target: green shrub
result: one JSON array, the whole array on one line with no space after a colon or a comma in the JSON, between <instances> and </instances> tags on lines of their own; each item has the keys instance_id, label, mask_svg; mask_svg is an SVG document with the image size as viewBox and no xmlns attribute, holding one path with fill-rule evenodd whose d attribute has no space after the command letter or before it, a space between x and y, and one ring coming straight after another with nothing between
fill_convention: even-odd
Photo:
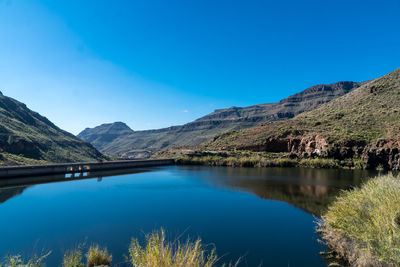
<instances>
[{"instance_id":1,"label":"green shrub","mask_svg":"<svg viewBox=\"0 0 400 267\"><path fill-rule=\"evenodd\" d=\"M366 169L367 165L365 161L359 158L354 158L353 161L353 167L356 169Z\"/></svg>"},{"instance_id":2,"label":"green shrub","mask_svg":"<svg viewBox=\"0 0 400 267\"><path fill-rule=\"evenodd\" d=\"M238 159L235 157L231 157L233 156L226 158L224 160L224 165L227 166L234 167L238 165Z\"/></svg>"},{"instance_id":3,"label":"green shrub","mask_svg":"<svg viewBox=\"0 0 400 267\"><path fill-rule=\"evenodd\" d=\"M92 245L89 249L88 253L86 254L87 262L87 267L92 267L104 265L102 266L110 266L111 264L112 259L112 255L108 253L107 249L106 248L102 249L97 245Z\"/></svg>"},{"instance_id":4,"label":"green shrub","mask_svg":"<svg viewBox=\"0 0 400 267\"><path fill-rule=\"evenodd\" d=\"M242 167L254 167L258 165L259 162L260 164L260 158L255 156L243 156L238 159L239 166Z\"/></svg>"},{"instance_id":5,"label":"green shrub","mask_svg":"<svg viewBox=\"0 0 400 267\"><path fill-rule=\"evenodd\" d=\"M283 158L277 158L279 159L274 159L272 163L276 166L279 167L293 167L297 166L298 162L298 160L297 159Z\"/></svg>"}]
</instances>

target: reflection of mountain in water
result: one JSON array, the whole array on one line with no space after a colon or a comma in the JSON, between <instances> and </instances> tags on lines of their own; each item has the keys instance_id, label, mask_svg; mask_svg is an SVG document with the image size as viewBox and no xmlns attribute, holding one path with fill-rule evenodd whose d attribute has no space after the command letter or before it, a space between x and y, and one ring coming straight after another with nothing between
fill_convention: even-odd
<instances>
[{"instance_id":1,"label":"reflection of mountain in water","mask_svg":"<svg viewBox=\"0 0 400 267\"><path fill-rule=\"evenodd\" d=\"M19 195L27 188L25 187L12 187L10 188L0 188L0 203L4 203L5 202L9 199Z\"/></svg>"},{"instance_id":2,"label":"reflection of mountain in water","mask_svg":"<svg viewBox=\"0 0 400 267\"><path fill-rule=\"evenodd\" d=\"M187 166L177 167L189 172L196 172L196 176L214 186L249 192L255 194L261 198L282 201L302 209L314 215L319 216L328 206L341 190L344 190L360 184L369 177L377 175L375 173L358 170L326 169L279 168L239 168L217 167ZM81 174L71 178L66 178L65 174L38 177L0 180L0 204L11 198L21 194L28 186L43 183L77 180L102 177L115 176L125 174L137 173L150 171L155 169L134 169L114 170L102 172L96 172Z\"/></svg>"},{"instance_id":3,"label":"reflection of mountain in water","mask_svg":"<svg viewBox=\"0 0 400 267\"><path fill-rule=\"evenodd\" d=\"M253 193L261 198L282 201L302 209L316 216L320 216L321 214L334 199L341 190L346 190L359 185L369 177L377 175L375 173L357 170L323 169L280 168L214 168L212 177L203 177L209 182L219 186L232 188ZM210 179L218 177L217 181Z\"/></svg>"}]
</instances>

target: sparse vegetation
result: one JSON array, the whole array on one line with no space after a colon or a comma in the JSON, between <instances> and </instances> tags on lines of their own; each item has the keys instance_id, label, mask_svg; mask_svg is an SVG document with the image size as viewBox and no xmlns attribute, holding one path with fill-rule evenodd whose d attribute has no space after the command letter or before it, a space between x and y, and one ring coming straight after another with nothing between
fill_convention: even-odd
<instances>
[{"instance_id":1,"label":"sparse vegetation","mask_svg":"<svg viewBox=\"0 0 400 267\"><path fill-rule=\"evenodd\" d=\"M43 263L47 257L51 254L51 250L49 252L41 254L40 256L34 255L26 261L23 259L21 255L8 255L6 259L6 261L3 266L0 263L0 266L9 267L41 267L45 265Z\"/></svg>"},{"instance_id":2,"label":"sparse vegetation","mask_svg":"<svg viewBox=\"0 0 400 267\"><path fill-rule=\"evenodd\" d=\"M354 266L400 266L400 179L391 175L382 177L378 177L369 181L360 188L344 192L330 207L319 223L319 231L322 237L328 245L342 257L349 261Z\"/></svg>"},{"instance_id":3,"label":"sparse vegetation","mask_svg":"<svg viewBox=\"0 0 400 267\"><path fill-rule=\"evenodd\" d=\"M0 166L17 165L34 165L47 164L51 163L51 162L43 160L39 160L25 157L22 155L17 155L9 153L2 152L1 154L0 152Z\"/></svg>"},{"instance_id":4,"label":"sparse vegetation","mask_svg":"<svg viewBox=\"0 0 400 267\"><path fill-rule=\"evenodd\" d=\"M165 231L162 229L145 236L145 242L142 247L138 240L133 237L128 249L129 255L126 259L126 263L130 264L134 267L168 267L172 266L189 267L214 267L219 260L214 249L208 250L202 243L200 238L192 242L189 239L183 243L178 240L171 242L167 240ZM112 256L105 247L103 250L99 245L95 244L90 246L86 255L87 260L86 265L82 263L83 251L82 244L76 248L65 252L62 263L62 267L93 267L100 266L104 267L111 266ZM51 252L47 252L38 257L34 255L26 263L20 255L8 255L4 263L0 263L0 267L45 267L44 262ZM238 266L239 260L234 264L229 264L230 267Z\"/></svg>"}]
</instances>

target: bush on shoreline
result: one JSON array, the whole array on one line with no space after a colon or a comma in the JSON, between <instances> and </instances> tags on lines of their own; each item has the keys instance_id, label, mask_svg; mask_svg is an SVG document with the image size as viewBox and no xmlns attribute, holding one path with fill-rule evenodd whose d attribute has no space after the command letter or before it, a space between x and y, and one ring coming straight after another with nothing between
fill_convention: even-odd
<instances>
[{"instance_id":1,"label":"bush on shoreline","mask_svg":"<svg viewBox=\"0 0 400 267\"><path fill-rule=\"evenodd\" d=\"M400 266L400 179L390 175L381 177L378 177L369 181L360 188L345 192L332 205L319 223L318 230L326 244L341 256L354 266Z\"/></svg>"}]
</instances>

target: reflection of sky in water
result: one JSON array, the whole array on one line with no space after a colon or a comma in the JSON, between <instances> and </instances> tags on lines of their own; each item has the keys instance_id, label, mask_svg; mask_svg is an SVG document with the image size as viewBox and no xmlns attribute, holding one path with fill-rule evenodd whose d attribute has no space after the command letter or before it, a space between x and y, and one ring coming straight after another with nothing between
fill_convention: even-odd
<instances>
[{"instance_id":1,"label":"reflection of sky in water","mask_svg":"<svg viewBox=\"0 0 400 267\"><path fill-rule=\"evenodd\" d=\"M226 261L245 255L248 266L253 266L263 261L266 266L317 266L320 261L319 253L321 246L317 243L312 215L306 212L313 201L336 194L337 190L360 183L369 173L357 171L266 168L262 169L238 168L216 168L183 166L155 168L151 171L112 177L104 177L100 180L92 179L36 185L28 187L19 195L22 189L2 189L0 195L9 199L0 205L0 237L0 255L4 255L9 251L13 253L24 252L32 252L32 247L36 244L36 250L47 249L54 250L48 262L48 266L58 266L62 252L88 237L89 242L98 242L107 246L114 255L115 263L122 260L122 255L127 252L130 237L143 237L143 233L164 226L172 237L184 233L194 237L200 236L208 244L216 244L218 255L224 255ZM12 197L13 190L17 196Z\"/></svg>"}]
</instances>

